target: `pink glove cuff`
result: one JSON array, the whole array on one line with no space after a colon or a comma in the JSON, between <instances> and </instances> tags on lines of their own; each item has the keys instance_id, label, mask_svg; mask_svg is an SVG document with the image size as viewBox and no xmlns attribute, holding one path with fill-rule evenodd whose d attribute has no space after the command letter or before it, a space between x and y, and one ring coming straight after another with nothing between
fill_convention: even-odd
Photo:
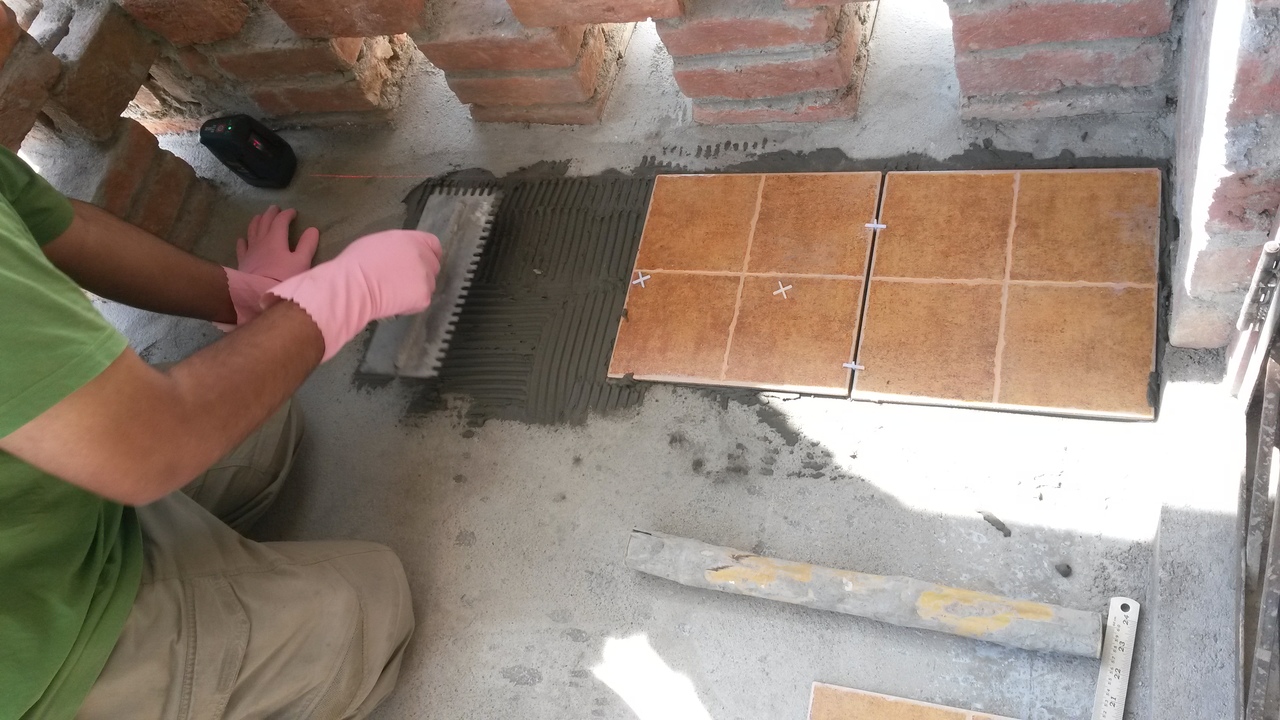
<instances>
[{"instance_id":1,"label":"pink glove cuff","mask_svg":"<svg viewBox=\"0 0 1280 720\"><path fill-rule=\"evenodd\" d=\"M229 293L237 316L237 323L233 325L221 323L214 324L225 332L228 332L256 318L263 310L262 302L264 294L278 283L272 279L224 267L228 282Z\"/></svg>"},{"instance_id":2,"label":"pink glove cuff","mask_svg":"<svg viewBox=\"0 0 1280 720\"><path fill-rule=\"evenodd\" d=\"M300 306L318 326L324 339L325 352L321 362L326 362L334 356L375 318L373 310L369 305L370 290L361 276L343 270L332 262L317 266L305 273L286 280L271 288L264 299L264 306L269 307L279 300L289 300Z\"/></svg>"}]
</instances>

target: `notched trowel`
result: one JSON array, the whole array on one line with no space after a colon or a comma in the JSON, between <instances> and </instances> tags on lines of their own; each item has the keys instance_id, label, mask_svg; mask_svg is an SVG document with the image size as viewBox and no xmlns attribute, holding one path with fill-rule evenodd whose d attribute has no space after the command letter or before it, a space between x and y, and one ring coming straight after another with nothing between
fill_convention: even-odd
<instances>
[{"instance_id":1,"label":"notched trowel","mask_svg":"<svg viewBox=\"0 0 1280 720\"><path fill-rule=\"evenodd\" d=\"M434 234L440 239L443 250L441 269L430 306L424 313L379 321L360 369L361 374L427 379L436 377L481 254L488 239L500 197L495 189L466 189L446 188L436 190L427 198L417 229Z\"/></svg>"}]
</instances>

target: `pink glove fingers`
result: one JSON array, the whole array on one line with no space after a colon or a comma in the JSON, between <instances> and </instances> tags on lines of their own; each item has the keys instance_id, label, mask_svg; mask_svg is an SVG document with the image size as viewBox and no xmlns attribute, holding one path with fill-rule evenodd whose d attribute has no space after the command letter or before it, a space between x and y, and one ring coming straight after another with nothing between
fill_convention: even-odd
<instances>
[{"instance_id":1,"label":"pink glove fingers","mask_svg":"<svg viewBox=\"0 0 1280 720\"><path fill-rule=\"evenodd\" d=\"M237 244L238 270L282 281L309 269L318 245L318 230L311 228L304 232L296 250L291 251L289 247L290 226L297 214L293 209L281 211L277 206L273 205L250 221L247 238Z\"/></svg>"},{"instance_id":2,"label":"pink glove fingers","mask_svg":"<svg viewBox=\"0 0 1280 720\"><path fill-rule=\"evenodd\" d=\"M318 249L320 234L317 228L312 227L303 231L299 238L296 249L294 251L295 254L313 259Z\"/></svg>"}]
</instances>

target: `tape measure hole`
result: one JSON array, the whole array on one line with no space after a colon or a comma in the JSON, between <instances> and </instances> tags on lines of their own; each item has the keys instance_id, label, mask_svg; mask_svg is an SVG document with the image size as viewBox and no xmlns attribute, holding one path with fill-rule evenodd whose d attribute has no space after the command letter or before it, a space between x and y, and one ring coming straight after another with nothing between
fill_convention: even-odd
<instances>
[{"instance_id":1,"label":"tape measure hole","mask_svg":"<svg viewBox=\"0 0 1280 720\"><path fill-rule=\"evenodd\" d=\"M1123 612L1129 612L1131 606L1127 603L1122 603L1120 606L1120 610Z\"/></svg>"}]
</instances>

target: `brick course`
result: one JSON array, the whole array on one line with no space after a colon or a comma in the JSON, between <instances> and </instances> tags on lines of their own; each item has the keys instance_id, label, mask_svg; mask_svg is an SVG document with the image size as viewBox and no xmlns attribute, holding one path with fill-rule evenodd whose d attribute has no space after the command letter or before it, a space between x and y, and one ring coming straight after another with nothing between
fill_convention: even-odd
<instances>
[{"instance_id":1,"label":"brick course","mask_svg":"<svg viewBox=\"0 0 1280 720\"><path fill-rule=\"evenodd\" d=\"M597 123L601 119L608 96L608 88L598 93L586 102L576 103L532 105L521 106L515 105L503 105L489 106L473 105L469 107L472 119L478 122L497 123L515 123L565 125L588 125Z\"/></svg>"},{"instance_id":2,"label":"brick course","mask_svg":"<svg viewBox=\"0 0 1280 720\"><path fill-rule=\"evenodd\" d=\"M82 198L121 218L126 218L139 197L152 165L159 157L159 149L156 139L145 127L134 121L126 119L121 121L120 126L105 156L105 162L91 192Z\"/></svg>"},{"instance_id":3,"label":"brick course","mask_svg":"<svg viewBox=\"0 0 1280 720\"><path fill-rule=\"evenodd\" d=\"M722 124L784 122L817 122L852 117L857 112L868 59L867 46L878 3L849 3L830 8L815 2L815 9L794 9L782 0L756 0L748 5L732 0L691 0L689 18L660 23L660 35L676 29L674 73L682 92L693 99L693 119L700 124ZM721 22L764 23L755 36L747 32L720 34L727 26ZM694 40L708 42L701 49L729 46L734 50L703 54L680 54L699 50ZM684 31L700 27L712 29L704 34L683 35ZM741 44L761 46L740 49ZM814 41L796 42L807 36ZM780 24L790 28L782 33Z\"/></svg>"},{"instance_id":4,"label":"brick course","mask_svg":"<svg viewBox=\"0 0 1280 720\"><path fill-rule=\"evenodd\" d=\"M555 27L578 24L619 23L678 17L684 13L684 0L507 0L518 21L529 27Z\"/></svg>"},{"instance_id":5,"label":"brick course","mask_svg":"<svg viewBox=\"0 0 1280 720\"><path fill-rule=\"evenodd\" d=\"M1280 114L1280 48L1271 47L1257 52L1246 52L1241 60L1237 71L1235 95L1228 119L1234 123L1242 123L1268 115Z\"/></svg>"},{"instance_id":6,"label":"brick course","mask_svg":"<svg viewBox=\"0 0 1280 720\"><path fill-rule=\"evenodd\" d=\"M1081 2L1070 0L1058 0L1047 3L1021 2L1009 4L973 3L953 6L953 35L957 50L966 51L1005 48L1045 43L1152 37L1168 32L1172 22L1172 13L1169 0L1129 0L1122 2Z\"/></svg>"},{"instance_id":7,"label":"brick course","mask_svg":"<svg viewBox=\"0 0 1280 720\"><path fill-rule=\"evenodd\" d=\"M794 45L817 45L826 42L835 34L841 13L839 7L817 7L809 9L791 9L782 4L782 0L773 0L777 7L749 5L739 0L688 0L688 12L681 18L656 21L658 33L669 53L674 56L717 54L746 50L773 49Z\"/></svg>"},{"instance_id":8,"label":"brick course","mask_svg":"<svg viewBox=\"0 0 1280 720\"><path fill-rule=\"evenodd\" d=\"M833 91L751 101L707 101L695 100L693 107L693 119L699 124L753 124L775 122L823 122L853 117L857 112L860 98L859 88L851 87Z\"/></svg>"},{"instance_id":9,"label":"brick course","mask_svg":"<svg viewBox=\"0 0 1280 720\"><path fill-rule=\"evenodd\" d=\"M194 172L186 162L167 151L160 151L160 155L152 165L150 176L128 216L127 221L160 238L166 238L173 229L188 189L196 179Z\"/></svg>"},{"instance_id":10,"label":"brick course","mask_svg":"<svg viewBox=\"0 0 1280 720\"><path fill-rule=\"evenodd\" d=\"M514 73L452 73L447 75L448 84L461 102L486 106L499 105L532 105L578 103L588 101L595 93L595 83L606 57L605 34L600 26L595 26L586 35L577 60L571 68Z\"/></svg>"},{"instance_id":11,"label":"brick course","mask_svg":"<svg viewBox=\"0 0 1280 720\"><path fill-rule=\"evenodd\" d=\"M1034 48L1008 55L964 53L957 58L957 72L964 95L994 95L1008 93L1042 93L1066 87L1088 86L1093 87L1113 86L1128 88L1142 87L1156 83L1164 73L1167 51L1163 43L1146 41L1131 42L1117 41L1104 48L1090 47L1074 47Z\"/></svg>"},{"instance_id":12,"label":"brick course","mask_svg":"<svg viewBox=\"0 0 1280 720\"><path fill-rule=\"evenodd\" d=\"M192 251L205 232L217 198L217 191L206 182L197 178L189 187L184 198L173 227L167 238L170 243L183 250Z\"/></svg>"},{"instance_id":13,"label":"brick course","mask_svg":"<svg viewBox=\"0 0 1280 720\"><path fill-rule=\"evenodd\" d=\"M1196 257L1188 279L1188 290L1195 295L1203 295L1213 293L1229 293L1247 289L1261 254L1261 246L1214 249L1203 252Z\"/></svg>"},{"instance_id":14,"label":"brick course","mask_svg":"<svg viewBox=\"0 0 1280 720\"><path fill-rule=\"evenodd\" d=\"M387 109L391 100L384 93L388 81L393 75L390 63L396 55L396 47L408 46L408 41L398 41L395 48L387 38L370 38L365 40L365 45L357 65L348 73L320 76L313 80L302 82L292 80L254 87L251 91L253 100L270 115L281 116L308 113L362 112Z\"/></svg>"},{"instance_id":15,"label":"brick course","mask_svg":"<svg viewBox=\"0 0 1280 720\"><path fill-rule=\"evenodd\" d=\"M302 77L309 75L342 72L354 68L364 43L363 38L337 38L329 40L298 40L289 46L265 48L236 48L224 50L211 50L210 54L215 63L225 72L233 77L246 82Z\"/></svg>"},{"instance_id":16,"label":"brick course","mask_svg":"<svg viewBox=\"0 0 1280 720\"><path fill-rule=\"evenodd\" d=\"M1222 179L1214 193L1209 211L1209 227L1211 232L1252 232L1264 236L1270 232L1274 218L1280 206L1280 177L1273 177L1257 171L1245 171Z\"/></svg>"},{"instance_id":17,"label":"brick course","mask_svg":"<svg viewBox=\"0 0 1280 720\"><path fill-rule=\"evenodd\" d=\"M243 0L118 0L122 6L142 25L164 37L172 43L179 46L210 43L232 37L240 31L249 12L249 5Z\"/></svg>"},{"instance_id":18,"label":"brick course","mask_svg":"<svg viewBox=\"0 0 1280 720\"><path fill-rule=\"evenodd\" d=\"M597 123L602 116L618 75L622 58L628 45L634 28L633 24L612 24L595 27L592 31L601 33L604 39L603 54L597 74L589 81L590 94L586 99L576 102L556 102L529 104L519 104L502 95L494 98L500 101L490 104L471 104L471 117L478 122L514 122L548 124L582 125Z\"/></svg>"},{"instance_id":19,"label":"brick course","mask_svg":"<svg viewBox=\"0 0 1280 720\"><path fill-rule=\"evenodd\" d=\"M408 33L421 27L425 12L425 0L265 0L294 32L305 38L362 37Z\"/></svg>"},{"instance_id":20,"label":"brick course","mask_svg":"<svg viewBox=\"0 0 1280 720\"><path fill-rule=\"evenodd\" d=\"M516 71L564 68L572 66L577 60L588 25L580 24L551 28L526 28L516 20L505 0L437 0L422 30L411 34L420 49L433 64L444 71Z\"/></svg>"},{"instance_id":21,"label":"brick course","mask_svg":"<svg viewBox=\"0 0 1280 720\"><path fill-rule=\"evenodd\" d=\"M121 115L140 88L158 54L158 45L123 11L113 3L82 9L72 17L68 34L53 52L63 63L64 71L45 109L60 131L84 135L96 140L104 140L111 136Z\"/></svg>"},{"instance_id":22,"label":"brick course","mask_svg":"<svg viewBox=\"0 0 1280 720\"><path fill-rule=\"evenodd\" d=\"M679 58L675 64L675 78L683 93L692 98L756 99L783 96L812 91L834 91L848 86L854 75L854 58L858 51L859 35L849 27L833 40L814 49L782 54L743 56L715 56L705 59Z\"/></svg>"}]
</instances>

